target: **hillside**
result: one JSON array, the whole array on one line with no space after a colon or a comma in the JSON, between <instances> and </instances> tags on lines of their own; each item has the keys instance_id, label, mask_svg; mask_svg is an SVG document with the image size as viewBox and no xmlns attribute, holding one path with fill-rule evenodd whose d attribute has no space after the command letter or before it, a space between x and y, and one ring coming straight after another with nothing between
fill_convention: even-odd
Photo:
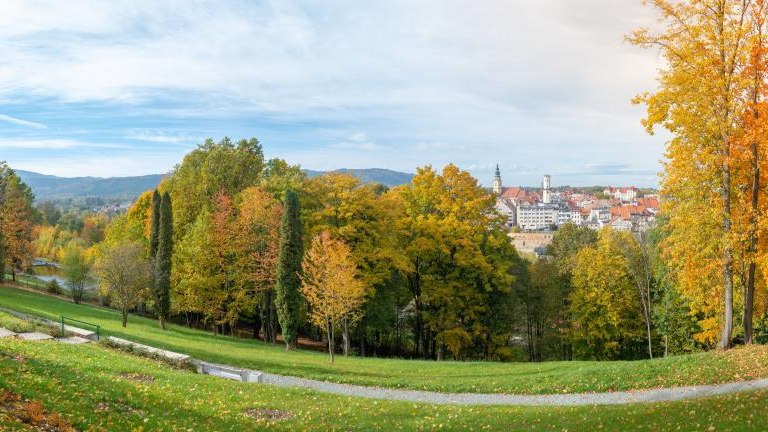
<instances>
[{"instance_id":1,"label":"hillside","mask_svg":"<svg viewBox=\"0 0 768 432\"><path fill-rule=\"evenodd\" d=\"M146 190L154 188L164 176L159 174L130 177L113 177L109 178L87 177L61 177L20 170L15 171L25 183L30 186L38 201L85 197L114 198L124 198L131 199L136 197Z\"/></svg>"},{"instance_id":2,"label":"hillside","mask_svg":"<svg viewBox=\"0 0 768 432\"><path fill-rule=\"evenodd\" d=\"M414 175L406 173L385 169L378 168L362 169L349 169L343 168L332 172L346 173L358 177L365 183L378 183L390 187L392 187L410 183ZM326 171L303 170L310 177L314 177L326 173Z\"/></svg>"},{"instance_id":3,"label":"hillside","mask_svg":"<svg viewBox=\"0 0 768 432\"><path fill-rule=\"evenodd\" d=\"M15 170L21 179L30 186L38 201L67 199L72 198L95 197L107 199L115 198L122 199L134 199L143 192L156 186L162 178L162 174L128 177L112 177L108 178L90 177L62 177L21 170ZM347 173L361 178L364 182L379 183L389 187L409 183L414 175L385 169L371 168L373 169L341 169L335 171ZM304 170L309 177L321 175L323 171Z\"/></svg>"}]
</instances>

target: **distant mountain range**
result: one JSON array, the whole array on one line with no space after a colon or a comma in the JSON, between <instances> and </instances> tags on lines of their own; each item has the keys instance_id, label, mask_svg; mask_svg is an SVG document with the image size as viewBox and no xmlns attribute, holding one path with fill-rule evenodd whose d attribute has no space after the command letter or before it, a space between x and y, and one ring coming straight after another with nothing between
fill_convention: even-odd
<instances>
[{"instance_id":1,"label":"distant mountain range","mask_svg":"<svg viewBox=\"0 0 768 432\"><path fill-rule=\"evenodd\" d=\"M347 169L345 168L332 171L337 172L350 174L359 178L366 183L378 183L390 187L397 186L410 183L415 175L406 173L384 169L377 168L363 169ZM303 170L310 177L314 177L326 173L326 171Z\"/></svg>"},{"instance_id":2,"label":"distant mountain range","mask_svg":"<svg viewBox=\"0 0 768 432\"><path fill-rule=\"evenodd\" d=\"M134 199L146 190L154 188L164 176L159 174L130 177L113 177L109 178L89 177L61 177L20 170L15 170L20 178L32 189L37 201L66 199L71 198L93 197L115 199Z\"/></svg>"},{"instance_id":3,"label":"distant mountain range","mask_svg":"<svg viewBox=\"0 0 768 432\"><path fill-rule=\"evenodd\" d=\"M67 199L72 198L96 197L107 199L135 199L143 192L157 186L164 175L159 174L130 177L113 177L109 178L89 177L61 177L20 170L15 171L25 183L30 186L38 201ZM372 168L374 169L341 169L336 171L351 174L360 178L365 182L379 183L390 187L409 183L414 175L385 169ZM323 171L304 170L311 177L324 174Z\"/></svg>"}]
</instances>

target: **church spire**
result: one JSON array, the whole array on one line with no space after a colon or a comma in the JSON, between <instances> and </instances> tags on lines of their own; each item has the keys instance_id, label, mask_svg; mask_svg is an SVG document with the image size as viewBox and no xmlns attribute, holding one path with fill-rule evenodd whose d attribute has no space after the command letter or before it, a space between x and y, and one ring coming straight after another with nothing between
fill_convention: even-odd
<instances>
[{"instance_id":1,"label":"church spire","mask_svg":"<svg viewBox=\"0 0 768 432\"><path fill-rule=\"evenodd\" d=\"M493 193L497 195L501 195L502 191L502 182L500 174L500 171L498 163L496 165L495 174L493 182Z\"/></svg>"}]
</instances>

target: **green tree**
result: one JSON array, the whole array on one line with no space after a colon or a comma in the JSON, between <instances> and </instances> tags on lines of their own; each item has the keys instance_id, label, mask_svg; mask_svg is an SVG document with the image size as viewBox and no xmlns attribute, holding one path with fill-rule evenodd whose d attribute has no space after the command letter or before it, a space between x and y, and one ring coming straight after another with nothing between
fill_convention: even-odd
<instances>
[{"instance_id":1,"label":"green tree","mask_svg":"<svg viewBox=\"0 0 768 432\"><path fill-rule=\"evenodd\" d=\"M265 163L262 147L256 138L238 140L234 142L226 136L217 143L209 139L185 156L181 164L176 167L167 179L161 185L160 189L169 192L174 201L173 218L175 225L175 237L178 241L195 221L200 213L205 210L213 213L214 195L223 192L232 198L245 188L257 185L262 177Z\"/></svg>"},{"instance_id":2,"label":"green tree","mask_svg":"<svg viewBox=\"0 0 768 432\"><path fill-rule=\"evenodd\" d=\"M300 206L297 194L291 190L285 192L284 210L280 228L280 249L278 257L276 292L275 302L284 340L288 349L296 347L298 336L298 329L301 298L299 290L301 286L300 272L303 258L302 227L300 216Z\"/></svg>"},{"instance_id":3,"label":"green tree","mask_svg":"<svg viewBox=\"0 0 768 432\"><path fill-rule=\"evenodd\" d=\"M121 311L122 318L122 326L127 327L128 313L137 306L144 296L150 277L150 265L146 257L144 246L138 242L125 242L106 246L102 254L96 262L95 270L99 277L101 286L111 300L111 305Z\"/></svg>"},{"instance_id":4,"label":"green tree","mask_svg":"<svg viewBox=\"0 0 768 432\"><path fill-rule=\"evenodd\" d=\"M584 248L576 254L572 281L573 289L570 295L569 309L572 316L572 338L574 342L575 354L582 358L611 359L633 357L637 347L642 346L644 333L641 306L628 268L629 264L623 252L623 236L609 228L605 228L599 232L598 243Z\"/></svg>"},{"instance_id":5,"label":"green tree","mask_svg":"<svg viewBox=\"0 0 768 432\"><path fill-rule=\"evenodd\" d=\"M415 348L422 355L442 359L447 351L456 357L477 342L482 343L482 319L489 312L488 293L496 289L510 290L514 279L505 266L494 266L484 245L493 234L501 232L503 220L494 210L495 199L485 191L470 174L453 165L447 165L439 175L431 167L419 168L410 186L395 189L402 199L404 211L396 224L401 226L404 237L400 239L402 252L407 261L405 272L413 297L415 320L414 330ZM509 239L503 236L505 243L509 243Z\"/></svg>"},{"instance_id":6,"label":"green tree","mask_svg":"<svg viewBox=\"0 0 768 432\"><path fill-rule=\"evenodd\" d=\"M207 210L198 215L197 219L178 244L173 255L173 280L174 298L173 307L175 311L188 314L199 314L203 320L203 324L213 323L215 331L218 322L223 318L222 306L226 300L226 294L221 288L224 277L219 270L218 256L212 252L216 246L212 216Z\"/></svg>"},{"instance_id":7,"label":"green tree","mask_svg":"<svg viewBox=\"0 0 768 432\"><path fill-rule=\"evenodd\" d=\"M62 275L66 281L73 299L76 304L80 303L84 294L85 287L89 279L89 275L93 262L78 240L71 240L62 251L59 259L62 273Z\"/></svg>"},{"instance_id":8,"label":"green tree","mask_svg":"<svg viewBox=\"0 0 768 432\"><path fill-rule=\"evenodd\" d=\"M160 200L160 208L157 235L158 239L157 246L157 250L154 262L154 275L156 279L153 286L155 301L155 310L158 316L161 329L166 329L165 323L170 312L170 290L173 248L173 232L172 205L170 195L165 191Z\"/></svg>"},{"instance_id":9,"label":"green tree","mask_svg":"<svg viewBox=\"0 0 768 432\"><path fill-rule=\"evenodd\" d=\"M152 194L151 214L150 223L149 255L150 259L154 260L158 250L160 225L161 207L161 196L157 189L155 189Z\"/></svg>"}]
</instances>

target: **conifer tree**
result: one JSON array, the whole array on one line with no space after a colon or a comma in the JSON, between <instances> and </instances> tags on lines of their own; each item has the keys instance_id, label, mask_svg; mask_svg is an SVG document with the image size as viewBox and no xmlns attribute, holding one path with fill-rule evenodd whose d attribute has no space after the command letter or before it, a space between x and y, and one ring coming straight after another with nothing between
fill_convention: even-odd
<instances>
[{"instance_id":1,"label":"conifer tree","mask_svg":"<svg viewBox=\"0 0 768 432\"><path fill-rule=\"evenodd\" d=\"M280 248L278 262L275 304L277 308L278 318L287 350L297 346L299 317L301 279L299 275L301 268L303 254L302 231L298 196L294 191L290 190L285 192L284 212L282 218L280 230Z\"/></svg>"},{"instance_id":2,"label":"conifer tree","mask_svg":"<svg viewBox=\"0 0 768 432\"><path fill-rule=\"evenodd\" d=\"M154 273L155 281L153 288L155 299L155 307L160 323L161 328L165 329L165 322L168 316L170 309L170 281L172 261L173 242L172 235L173 224L172 221L172 209L171 198L167 192L162 195L160 201L160 205L158 229L158 239L156 255L154 259Z\"/></svg>"},{"instance_id":3,"label":"conifer tree","mask_svg":"<svg viewBox=\"0 0 768 432\"><path fill-rule=\"evenodd\" d=\"M150 248L149 253L150 259L154 260L158 248L160 216L160 208L161 198L157 189L155 189L152 194L152 206L150 226Z\"/></svg>"}]
</instances>

